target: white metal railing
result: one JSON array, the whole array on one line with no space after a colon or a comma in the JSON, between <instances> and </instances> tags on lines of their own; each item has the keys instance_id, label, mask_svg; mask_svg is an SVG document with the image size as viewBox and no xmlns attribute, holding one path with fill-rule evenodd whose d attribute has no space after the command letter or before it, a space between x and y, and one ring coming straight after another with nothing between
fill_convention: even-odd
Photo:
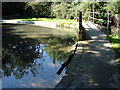
<instances>
[{"instance_id":1,"label":"white metal railing","mask_svg":"<svg viewBox=\"0 0 120 90\"><path fill-rule=\"evenodd\" d=\"M95 21L97 21L106 22L107 24L107 30L110 34L111 32L110 25L111 21L111 17L112 13L108 12L106 13L94 12L95 11L87 13L89 14L88 17L88 21L92 21L90 22L95 23ZM103 15L101 16L106 15L107 20L105 20L102 18L96 17L99 15Z\"/></svg>"}]
</instances>

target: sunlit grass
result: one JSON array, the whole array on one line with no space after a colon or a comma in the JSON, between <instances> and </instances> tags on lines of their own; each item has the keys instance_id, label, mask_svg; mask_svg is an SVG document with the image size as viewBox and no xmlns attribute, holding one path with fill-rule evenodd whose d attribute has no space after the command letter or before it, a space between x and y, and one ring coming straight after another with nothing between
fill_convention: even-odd
<instances>
[{"instance_id":1,"label":"sunlit grass","mask_svg":"<svg viewBox=\"0 0 120 90\"><path fill-rule=\"evenodd\" d=\"M109 37L108 37L112 44L112 46L115 52L118 59L117 61L120 62L120 37L119 37L115 35L109 35Z\"/></svg>"},{"instance_id":2,"label":"sunlit grass","mask_svg":"<svg viewBox=\"0 0 120 90\"><path fill-rule=\"evenodd\" d=\"M76 25L78 21L75 19L65 19L51 18L23 18L21 19L8 19L11 20L16 20L29 21L38 21L51 22L60 23L65 24L69 24ZM86 22L88 21L82 20L82 22Z\"/></svg>"},{"instance_id":3,"label":"sunlit grass","mask_svg":"<svg viewBox=\"0 0 120 90\"><path fill-rule=\"evenodd\" d=\"M22 19L8 19L11 20L15 20L28 21L40 21L49 22L53 22L63 24L69 24L76 25L78 23L74 23L72 22L77 22L77 20L73 19L64 19L50 18L24 18Z\"/></svg>"},{"instance_id":4,"label":"sunlit grass","mask_svg":"<svg viewBox=\"0 0 120 90\"><path fill-rule=\"evenodd\" d=\"M9 19L12 20L23 20L36 21L65 21L74 22L78 22L74 19L63 19L51 18L26 18L24 19Z\"/></svg>"}]
</instances>

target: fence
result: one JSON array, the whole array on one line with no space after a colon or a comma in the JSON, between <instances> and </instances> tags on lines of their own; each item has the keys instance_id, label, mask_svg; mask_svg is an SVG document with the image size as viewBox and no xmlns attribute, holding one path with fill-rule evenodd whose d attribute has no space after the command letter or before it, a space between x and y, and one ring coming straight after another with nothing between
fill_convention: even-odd
<instances>
[{"instance_id":1,"label":"fence","mask_svg":"<svg viewBox=\"0 0 120 90\"><path fill-rule=\"evenodd\" d=\"M93 12L89 12L88 21L92 21L90 22L95 23L101 25L106 25L107 26L106 29L107 34L111 34L111 27L110 29L111 25L111 15L113 15L109 12L105 13Z\"/></svg>"}]
</instances>

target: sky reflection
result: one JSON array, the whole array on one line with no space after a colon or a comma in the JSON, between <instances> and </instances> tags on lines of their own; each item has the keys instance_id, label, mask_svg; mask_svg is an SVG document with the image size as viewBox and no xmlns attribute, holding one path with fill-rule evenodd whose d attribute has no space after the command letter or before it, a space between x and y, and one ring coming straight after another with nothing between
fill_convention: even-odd
<instances>
[{"instance_id":1,"label":"sky reflection","mask_svg":"<svg viewBox=\"0 0 120 90\"><path fill-rule=\"evenodd\" d=\"M54 65L52 58L49 55L48 56L46 51L43 51L43 53L44 61L43 58L38 58L34 59L35 64L36 63L34 67L35 69L36 67L36 70L35 75L31 75L33 74L28 70L32 70L30 69L27 70L29 71L28 74L24 74L22 78L20 79L16 79L14 75L12 75L8 77L3 77L3 88L54 88L55 86L60 80L63 75L63 72L59 77L56 73L60 66L62 62L63 61L58 61L56 60Z\"/></svg>"}]
</instances>

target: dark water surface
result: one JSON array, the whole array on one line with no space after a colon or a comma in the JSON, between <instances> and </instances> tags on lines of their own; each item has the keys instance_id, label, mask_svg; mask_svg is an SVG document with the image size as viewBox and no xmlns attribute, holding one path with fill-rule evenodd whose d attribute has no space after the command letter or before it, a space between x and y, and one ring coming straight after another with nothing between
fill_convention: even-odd
<instances>
[{"instance_id":1,"label":"dark water surface","mask_svg":"<svg viewBox=\"0 0 120 90\"><path fill-rule=\"evenodd\" d=\"M3 24L2 35L3 33L2 40L2 87L5 88L54 88L59 82L64 74L65 70L64 70L62 74L58 76L56 73L57 71L60 67L62 63L67 57L69 54L66 50L69 46L74 44L76 39L75 36L74 32L60 30L56 31L58 29L53 29L41 27L30 25L23 25L7 24Z\"/></svg>"}]
</instances>

